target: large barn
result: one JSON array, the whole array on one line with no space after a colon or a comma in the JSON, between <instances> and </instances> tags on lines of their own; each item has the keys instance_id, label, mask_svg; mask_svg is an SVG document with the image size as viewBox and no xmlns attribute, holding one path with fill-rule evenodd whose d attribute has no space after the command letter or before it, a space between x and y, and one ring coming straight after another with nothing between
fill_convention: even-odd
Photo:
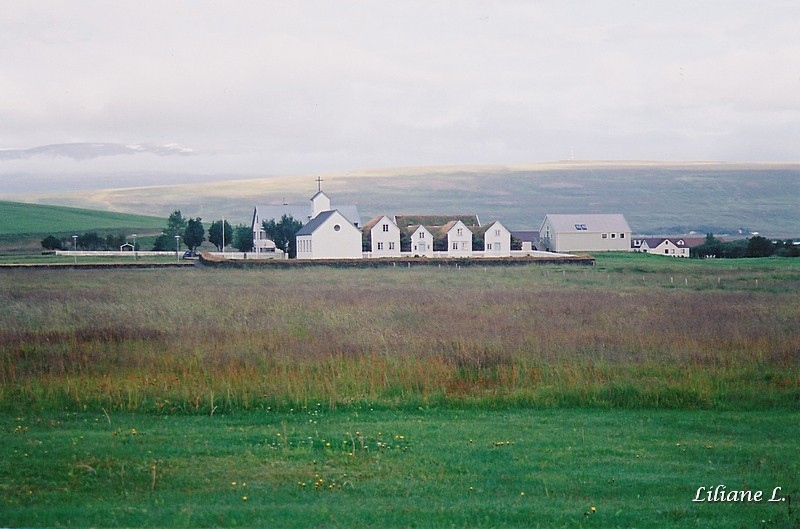
<instances>
[{"instance_id":1,"label":"large barn","mask_svg":"<svg viewBox=\"0 0 800 529\"><path fill-rule=\"evenodd\" d=\"M546 251L563 253L587 251L631 251L631 230L623 214L547 214L540 228L540 242Z\"/></svg>"}]
</instances>

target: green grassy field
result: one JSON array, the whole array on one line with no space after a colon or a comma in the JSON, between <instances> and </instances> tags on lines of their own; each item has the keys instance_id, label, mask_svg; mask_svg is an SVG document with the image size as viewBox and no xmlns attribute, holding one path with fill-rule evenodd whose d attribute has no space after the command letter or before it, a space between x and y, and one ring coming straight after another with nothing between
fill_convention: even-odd
<instances>
[{"instance_id":1,"label":"green grassy field","mask_svg":"<svg viewBox=\"0 0 800 529\"><path fill-rule=\"evenodd\" d=\"M86 209L20 203L14 202L0 201L0 216L3 220L0 224L0 235L42 234L65 233L81 233L85 231L115 230L137 228L160 229L165 225L165 220L157 217Z\"/></svg>"},{"instance_id":2,"label":"green grassy field","mask_svg":"<svg viewBox=\"0 0 800 529\"><path fill-rule=\"evenodd\" d=\"M283 269L39 270L0 269L0 526L101 526L462 527L797 527L800 457L800 261L795 259L681 260L649 255L598 254L596 267L551 266L383 269ZM780 491L793 501L736 503L691 502L699 487Z\"/></svg>"},{"instance_id":3,"label":"green grassy field","mask_svg":"<svg viewBox=\"0 0 800 529\"><path fill-rule=\"evenodd\" d=\"M0 521L4 526L51 527L420 527L502 527L783 528L797 527L796 504L766 501L779 486L778 498L797 497L800 473L798 413L785 410L750 412L555 409L467 410L424 408L412 411L391 411L362 408L333 412L321 403L293 411L206 415L194 417L120 413L63 413L1 415L0 426L4 441L0 446ZM729 490L764 491L761 502L693 502L698 488L723 484Z\"/></svg>"}]
</instances>

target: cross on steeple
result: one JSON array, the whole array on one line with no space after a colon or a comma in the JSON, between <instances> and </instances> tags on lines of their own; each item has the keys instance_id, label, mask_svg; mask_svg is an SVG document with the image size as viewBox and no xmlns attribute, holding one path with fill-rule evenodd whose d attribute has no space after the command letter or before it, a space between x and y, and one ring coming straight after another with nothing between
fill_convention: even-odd
<instances>
[{"instance_id":1,"label":"cross on steeple","mask_svg":"<svg viewBox=\"0 0 800 529\"><path fill-rule=\"evenodd\" d=\"M317 177L316 181L318 185L318 192L321 191L321 183L323 180L318 175L318 179Z\"/></svg>"}]
</instances>

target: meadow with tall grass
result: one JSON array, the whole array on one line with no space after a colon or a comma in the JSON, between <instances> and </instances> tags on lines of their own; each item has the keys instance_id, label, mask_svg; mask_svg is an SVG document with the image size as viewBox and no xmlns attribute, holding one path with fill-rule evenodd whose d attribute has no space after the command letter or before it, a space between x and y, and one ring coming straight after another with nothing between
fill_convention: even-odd
<instances>
[{"instance_id":1,"label":"meadow with tall grass","mask_svg":"<svg viewBox=\"0 0 800 529\"><path fill-rule=\"evenodd\" d=\"M653 263L652 259L616 257L591 269L563 267L350 270L328 269L286 270L135 270L129 271L33 270L0 272L4 302L0 312L0 407L7 410L88 410L202 413L259 409L289 409L323 401L328 408L367 403L375 406L400 407L439 404L463 406L551 406L722 408L798 405L800 397L800 274L794 260L748 261L732 269L718 263Z\"/></svg>"},{"instance_id":2,"label":"meadow with tall grass","mask_svg":"<svg viewBox=\"0 0 800 529\"><path fill-rule=\"evenodd\" d=\"M0 526L118 526L447 527L799 527L800 464L800 261L788 259L682 260L640 255L599 255L595 267L562 266L233 269L196 267L168 269L0 269L0 503ZM731 489L781 490L781 503L692 503L697 489L722 484Z\"/></svg>"}]
</instances>

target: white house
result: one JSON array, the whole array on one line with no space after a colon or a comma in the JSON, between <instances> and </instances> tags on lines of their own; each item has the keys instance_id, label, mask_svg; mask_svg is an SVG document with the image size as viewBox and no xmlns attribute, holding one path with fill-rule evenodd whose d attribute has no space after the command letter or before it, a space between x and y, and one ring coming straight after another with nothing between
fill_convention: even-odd
<instances>
[{"instance_id":1,"label":"white house","mask_svg":"<svg viewBox=\"0 0 800 529\"><path fill-rule=\"evenodd\" d=\"M484 230L484 246L485 250L484 255L488 257L505 257L511 255L511 232L498 221L492 221Z\"/></svg>"},{"instance_id":2,"label":"white house","mask_svg":"<svg viewBox=\"0 0 800 529\"><path fill-rule=\"evenodd\" d=\"M447 236L447 253L449 257L470 257L472 254L472 231L460 220L457 220L449 222L442 227L441 232Z\"/></svg>"},{"instance_id":3,"label":"white house","mask_svg":"<svg viewBox=\"0 0 800 529\"><path fill-rule=\"evenodd\" d=\"M297 259L362 259L362 241L361 230L354 225L350 220L337 210L329 210L320 212L297 232L296 239Z\"/></svg>"},{"instance_id":4,"label":"white house","mask_svg":"<svg viewBox=\"0 0 800 529\"><path fill-rule=\"evenodd\" d=\"M631 251L631 230L623 214L547 214L539 230L541 243L545 250L557 252L602 251Z\"/></svg>"},{"instance_id":5,"label":"white house","mask_svg":"<svg viewBox=\"0 0 800 529\"><path fill-rule=\"evenodd\" d=\"M633 251L676 257L690 257L690 248L703 243L703 239L694 238L668 237L647 237L634 240L632 247Z\"/></svg>"},{"instance_id":6,"label":"white house","mask_svg":"<svg viewBox=\"0 0 800 529\"><path fill-rule=\"evenodd\" d=\"M416 229L411 232L410 239L410 250L412 255L416 256L433 257L434 255L434 250L433 246L434 240L433 236L429 230L423 225L419 225Z\"/></svg>"},{"instance_id":7,"label":"white house","mask_svg":"<svg viewBox=\"0 0 800 529\"><path fill-rule=\"evenodd\" d=\"M371 257L400 257L401 253L400 246L400 230L394 221L387 216L383 215L374 217L365 225L364 230L369 233L371 244Z\"/></svg>"}]
</instances>

